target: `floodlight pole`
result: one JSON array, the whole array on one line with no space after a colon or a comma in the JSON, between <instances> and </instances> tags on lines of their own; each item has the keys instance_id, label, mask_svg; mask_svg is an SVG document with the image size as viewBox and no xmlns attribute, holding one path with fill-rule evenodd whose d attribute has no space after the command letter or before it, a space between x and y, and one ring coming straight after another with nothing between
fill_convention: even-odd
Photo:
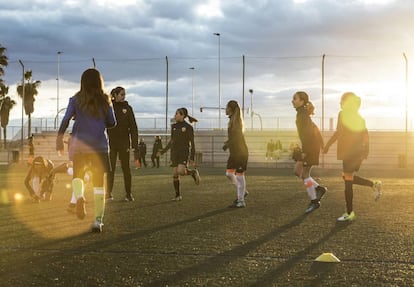
<instances>
[{"instance_id":1,"label":"floodlight pole","mask_svg":"<svg viewBox=\"0 0 414 287\"><path fill-rule=\"evenodd\" d=\"M24 109L25 91L25 68L23 63L20 59L19 62L22 68L22 101L21 120L21 149L23 152L24 140L24 130L23 132L24 126Z\"/></svg>"},{"instance_id":2,"label":"floodlight pole","mask_svg":"<svg viewBox=\"0 0 414 287\"><path fill-rule=\"evenodd\" d=\"M405 155L406 165L407 167L408 155L408 59L405 53L403 53L403 55L405 62Z\"/></svg>"}]
</instances>

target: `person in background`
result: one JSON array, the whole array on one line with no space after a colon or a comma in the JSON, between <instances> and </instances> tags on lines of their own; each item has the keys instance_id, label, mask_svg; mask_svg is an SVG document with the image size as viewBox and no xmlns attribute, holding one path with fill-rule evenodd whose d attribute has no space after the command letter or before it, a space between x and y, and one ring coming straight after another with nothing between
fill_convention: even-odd
<instances>
[{"instance_id":1,"label":"person in background","mask_svg":"<svg viewBox=\"0 0 414 287\"><path fill-rule=\"evenodd\" d=\"M107 130L109 139L111 171L108 178L108 188L106 196L106 200L113 200L113 192L114 178L117 158L119 158L123 174L125 194L125 201L131 202L135 200L132 193L132 182L130 164L130 152L131 146L134 150L134 157L136 160L138 155L135 151L138 151L138 130L133 109L125 99L126 93L124 88L119 86L111 90L111 95L113 107L117 122L116 127Z\"/></svg>"},{"instance_id":2,"label":"person in background","mask_svg":"<svg viewBox=\"0 0 414 287\"><path fill-rule=\"evenodd\" d=\"M153 148L151 158L152 164L152 168L156 167L159 168L160 166L160 157L158 156L158 152L163 149L161 138L160 136L156 136L155 139L153 146Z\"/></svg>"},{"instance_id":3,"label":"person in background","mask_svg":"<svg viewBox=\"0 0 414 287\"><path fill-rule=\"evenodd\" d=\"M159 151L159 156L165 153L171 148L171 167L173 167L173 184L175 191L175 196L172 200L181 202L182 198L180 187L180 176L191 175L196 185L200 184L200 176L198 171L196 168L189 170L187 164L194 166L195 149L194 138L194 133L192 125L190 123L197 122L195 118L189 116L186 108L180 108L176 110L175 117L176 122L171 127L171 136L170 140L165 148ZM188 117L190 124L184 120Z\"/></svg>"},{"instance_id":4,"label":"person in background","mask_svg":"<svg viewBox=\"0 0 414 287\"><path fill-rule=\"evenodd\" d=\"M308 94L302 91L299 91L294 94L292 101L293 107L297 110L296 121L297 130L302 145L300 150L294 153L294 160L296 161L295 168L295 175L302 179L311 201L308 207L306 208L305 213L309 213L320 207L320 200L328 189L319 185L311 176L312 167L319 164L319 159L320 151L323 147L323 140L318 127L312 121L311 117L314 113L314 107L309 98Z\"/></svg>"},{"instance_id":5,"label":"person in background","mask_svg":"<svg viewBox=\"0 0 414 287\"><path fill-rule=\"evenodd\" d=\"M242 208L246 207L245 198L248 194L246 187L245 172L247 168L248 156L248 150L244 135L244 123L241 115L240 108L237 102L232 100L227 103L226 110L226 114L229 118L228 131L228 139L223 146L223 150L229 150L230 154L227 163L226 176L236 188L237 199L236 199L231 207Z\"/></svg>"},{"instance_id":6,"label":"person in background","mask_svg":"<svg viewBox=\"0 0 414 287\"><path fill-rule=\"evenodd\" d=\"M140 165L146 167L147 167L146 157L147 149L146 143L145 143L143 138L141 138L138 145L139 149L139 157Z\"/></svg>"},{"instance_id":7,"label":"person in background","mask_svg":"<svg viewBox=\"0 0 414 287\"><path fill-rule=\"evenodd\" d=\"M381 181L374 181L355 175L359 170L363 160L367 158L369 151L369 138L368 131L366 127L365 119L359 114L359 110L361 103L361 98L351 92L347 92L342 95L340 104L341 110L338 115L337 127L335 132L327 143L324 149L324 153L328 152L331 145L337 141L337 159L343 161L343 172L342 176L345 184L345 190L346 212L336 220L341 221L353 221L356 217L353 207L353 185L361 185L373 188L375 201L379 199L381 195L381 189L382 185Z\"/></svg>"}]
</instances>

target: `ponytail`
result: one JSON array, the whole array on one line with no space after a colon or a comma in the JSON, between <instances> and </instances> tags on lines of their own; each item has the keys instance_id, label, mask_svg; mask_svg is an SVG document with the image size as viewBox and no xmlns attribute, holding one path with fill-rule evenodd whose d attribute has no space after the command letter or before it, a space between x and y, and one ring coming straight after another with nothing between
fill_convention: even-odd
<instances>
[{"instance_id":1,"label":"ponytail","mask_svg":"<svg viewBox=\"0 0 414 287\"><path fill-rule=\"evenodd\" d=\"M186 108L182 107L181 109L180 107L177 111L184 116L184 120L185 118L189 118L188 119L190 123L197 122L199 121L197 119L193 117L188 114L188 110Z\"/></svg>"}]
</instances>

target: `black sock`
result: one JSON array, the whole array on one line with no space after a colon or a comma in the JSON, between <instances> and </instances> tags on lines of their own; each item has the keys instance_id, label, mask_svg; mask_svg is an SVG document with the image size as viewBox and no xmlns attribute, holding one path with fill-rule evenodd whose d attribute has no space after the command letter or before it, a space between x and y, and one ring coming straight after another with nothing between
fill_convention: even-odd
<instances>
[{"instance_id":1,"label":"black sock","mask_svg":"<svg viewBox=\"0 0 414 287\"><path fill-rule=\"evenodd\" d=\"M176 197L180 196L180 182L177 178L177 180L175 179L173 180L174 188L176 193Z\"/></svg>"},{"instance_id":2,"label":"black sock","mask_svg":"<svg viewBox=\"0 0 414 287\"><path fill-rule=\"evenodd\" d=\"M370 180L363 178L362 178L358 176L354 176L353 179L354 177L353 183L359 185L373 187L373 182Z\"/></svg>"},{"instance_id":3,"label":"black sock","mask_svg":"<svg viewBox=\"0 0 414 287\"><path fill-rule=\"evenodd\" d=\"M345 196L347 212L349 215L353 210L353 181L351 181L345 180Z\"/></svg>"}]
</instances>

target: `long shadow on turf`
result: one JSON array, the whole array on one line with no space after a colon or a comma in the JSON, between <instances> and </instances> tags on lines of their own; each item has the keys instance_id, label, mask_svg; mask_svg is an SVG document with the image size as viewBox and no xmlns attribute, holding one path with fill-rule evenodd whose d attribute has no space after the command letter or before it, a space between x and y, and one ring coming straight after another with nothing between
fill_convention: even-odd
<instances>
[{"instance_id":1,"label":"long shadow on turf","mask_svg":"<svg viewBox=\"0 0 414 287\"><path fill-rule=\"evenodd\" d=\"M304 260L307 254L308 254L313 250L338 233L346 228L349 224L337 224L325 235L317 241L311 244L304 249L298 252L278 267L268 272L263 276L258 281L251 285L252 287L274 286L275 283L277 283L278 278L295 266L298 263ZM329 269L324 271L319 274L315 274L315 270L311 270L316 279L312 282L310 286L319 286L323 278L327 277L327 272L330 272L334 269Z\"/></svg>"},{"instance_id":2,"label":"long shadow on turf","mask_svg":"<svg viewBox=\"0 0 414 287\"><path fill-rule=\"evenodd\" d=\"M198 264L181 270L172 275L160 279L145 286L162 286L173 285L187 278L195 278L200 273L207 273L205 272L213 273L217 270L220 269L243 256L246 256L250 252L260 246L292 228L298 225L308 216L304 214L299 216L290 222L254 240L230 250L216 255Z\"/></svg>"}]
</instances>

